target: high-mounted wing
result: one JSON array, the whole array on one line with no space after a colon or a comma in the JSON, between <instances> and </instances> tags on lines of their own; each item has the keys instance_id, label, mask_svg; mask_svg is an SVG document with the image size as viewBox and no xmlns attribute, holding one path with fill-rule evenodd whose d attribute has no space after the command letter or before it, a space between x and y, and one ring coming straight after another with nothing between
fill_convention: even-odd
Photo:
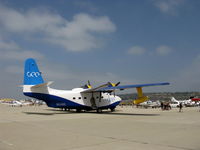
<instances>
[{"instance_id":1,"label":"high-mounted wing","mask_svg":"<svg viewBox=\"0 0 200 150\"><path fill-rule=\"evenodd\" d=\"M110 86L110 85L109 81L108 83L95 88L89 89L85 91L81 92L83 93L87 93L100 92L111 92L115 90L121 90L133 88L136 88L138 95L138 99L134 100L133 102L134 104L138 104L143 102L149 99L148 98L148 97L143 95L142 87L154 86L169 85L169 83L168 82L158 83L142 84L127 85L115 86Z\"/></svg>"},{"instance_id":2,"label":"high-mounted wing","mask_svg":"<svg viewBox=\"0 0 200 150\"><path fill-rule=\"evenodd\" d=\"M108 87L108 83L101 85L95 88L93 88L86 90L80 93L86 93L99 92L99 90L104 88L107 87Z\"/></svg>"},{"instance_id":3,"label":"high-mounted wing","mask_svg":"<svg viewBox=\"0 0 200 150\"><path fill-rule=\"evenodd\" d=\"M148 97L143 95L142 87L154 86L169 85L169 83L167 82L163 82L165 83L158 83L144 84L128 85L123 85L119 86L109 87L102 88L99 90L103 92L106 91L112 91L117 89L121 90L133 88L136 88L138 96L139 97L135 100L133 100L134 105L135 104L138 104L143 102L149 99L148 98Z\"/></svg>"},{"instance_id":4,"label":"high-mounted wing","mask_svg":"<svg viewBox=\"0 0 200 150\"><path fill-rule=\"evenodd\" d=\"M81 92L84 93L99 92L108 92L119 89L120 90L122 90L132 88L137 88L142 87L153 86L168 85L170 84L167 82L163 82L165 83L158 83L142 84L137 84L129 85L113 86L109 86L109 83L105 84L102 85L95 88L89 89L85 91Z\"/></svg>"},{"instance_id":5,"label":"high-mounted wing","mask_svg":"<svg viewBox=\"0 0 200 150\"><path fill-rule=\"evenodd\" d=\"M143 84L128 85L115 86L111 87L106 87L98 89L98 91L101 91L103 92L106 91L104 92L109 91L116 90L117 89L122 90L132 88L137 88L142 87L153 86L168 85L170 84L167 82L163 82L165 83L157 83Z\"/></svg>"}]
</instances>

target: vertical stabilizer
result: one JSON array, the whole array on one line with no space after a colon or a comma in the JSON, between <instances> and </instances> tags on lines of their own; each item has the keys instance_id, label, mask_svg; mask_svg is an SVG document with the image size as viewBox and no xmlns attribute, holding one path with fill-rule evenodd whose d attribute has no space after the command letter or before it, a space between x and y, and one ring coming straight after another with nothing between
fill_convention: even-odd
<instances>
[{"instance_id":1,"label":"vertical stabilizer","mask_svg":"<svg viewBox=\"0 0 200 150\"><path fill-rule=\"evenodd\" d=\"M24 76L24 85L35 85L39 84L44 83L44 81L42 77L41 72L40 72L36 63L34 59L30 58L25 61Z\"/></svg>"}]
</instances>

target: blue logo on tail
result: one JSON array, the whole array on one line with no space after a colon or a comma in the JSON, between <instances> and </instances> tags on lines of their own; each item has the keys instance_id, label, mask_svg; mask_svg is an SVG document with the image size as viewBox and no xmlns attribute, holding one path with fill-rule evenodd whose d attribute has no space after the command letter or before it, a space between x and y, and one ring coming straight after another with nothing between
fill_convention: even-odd
<instances>
[{"instance_id":1,"label":"blue logo on tail","mask_svg":"<svg viewBox=\"0 0 200 150\"><path fill-rule=\"evenodd\" d=\"M44 83L44 81L41 75L41 72L40 72L36 63L34 59L30 58L25 61L24 76L24 85L35 85L39 84Z\"/></svg>"}]
</instances>

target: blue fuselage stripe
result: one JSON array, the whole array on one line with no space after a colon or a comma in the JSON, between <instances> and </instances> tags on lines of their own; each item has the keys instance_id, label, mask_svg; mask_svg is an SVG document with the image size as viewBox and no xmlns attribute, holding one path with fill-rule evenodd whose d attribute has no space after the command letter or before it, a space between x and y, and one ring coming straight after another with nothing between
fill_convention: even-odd
<instances>
[{"instance_id":1,"label":"blue fuselage stripe","mask_svg":"<svg viewBox=\"0 0 200 150\"><path fill-rule=\"evenodd\" d=\"M46 102L46 104L50 107L57 108L61 108L78 109L88 109L88 110L92 109L92 107L84 105L79 104L72 101L58 96L47 94L41 93L37 93L25 92L24 95L38 99ZM115 108L118 104L119 106L120 101L113 103L109 105L100 107L98 107L102 109Z\"/></svg>"}]
</instances>

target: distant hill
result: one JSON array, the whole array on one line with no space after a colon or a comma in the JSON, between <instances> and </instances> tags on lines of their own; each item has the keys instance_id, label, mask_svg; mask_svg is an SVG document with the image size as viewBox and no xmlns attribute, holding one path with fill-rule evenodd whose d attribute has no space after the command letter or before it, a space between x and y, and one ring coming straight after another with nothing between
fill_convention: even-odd
<instances>
[{"instance_id":1,"label":"distant hill","mask_svg":"<svg viewBox=\"0 0 200 150\"><path fill-rule=\"evenodd\" d=\"M171 92L164 92L162 93L144 93L144 95L149 97L150 100L154 101L158 100L163 101L167 101L171 99L171 97L175 97L178 100L182 100L189 99L191 97L200 97L200 92L173 92L175 93ZM133 94L122 94L118 95L123 99L121 100L132 100L137 98L137 94L135 93Z\"/></svg>"}]
</instances>

